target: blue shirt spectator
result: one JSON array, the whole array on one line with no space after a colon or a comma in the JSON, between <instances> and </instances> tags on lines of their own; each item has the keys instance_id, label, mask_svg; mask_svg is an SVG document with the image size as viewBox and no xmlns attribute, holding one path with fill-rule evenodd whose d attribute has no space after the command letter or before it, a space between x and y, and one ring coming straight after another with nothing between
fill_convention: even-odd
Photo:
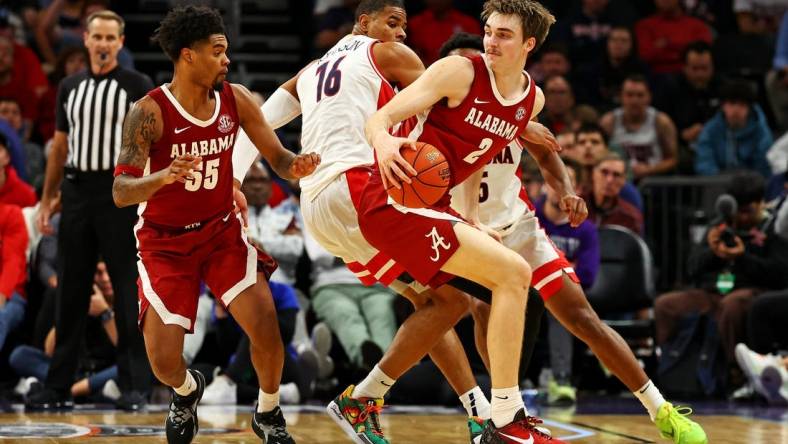
<instances>
[{"instance_id":1,"label":"blue shirt spectator","mask_svg":"<svg viewBox=\"0 0 788 444\"><path fill-rule=\"evenodd\" d=\"M773 139L764 114L760 106L754 103L754 93L748 84L740 81L734 81L722 89L722 108L704 127L696 145L695 172L701 175L714 175L728 170L747 169L756 171L766 178L771 177L771 169L766 157L767 152L772 144Z\"/></svg>"}]
</instances>

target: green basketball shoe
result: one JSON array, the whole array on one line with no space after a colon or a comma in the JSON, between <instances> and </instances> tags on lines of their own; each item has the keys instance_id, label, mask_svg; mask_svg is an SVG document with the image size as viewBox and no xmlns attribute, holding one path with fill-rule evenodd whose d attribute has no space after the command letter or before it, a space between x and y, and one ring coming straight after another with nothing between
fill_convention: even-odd
<instances>
[{"instance_id":1,"label":"green basketball shoe","mask_svg":"<svg viewBox=\"0 0 788 444\"><path fill-rule=\"evenodd\" d=\"M672 439L675 444L708 444L707 436L701 426L687 417L693 412L689 407L675 407L667 401L659 408L655 422L662 437Z\"/></svg>"},{"instance_id":2,"label":"green basketball shoe","mask_svg":"<svg viewBox=\"0 0 788 444\"><path fill-rule=\"evenodd\" d=\"M382 398L351 398L355 386L351 385L330 403L326 409L329 415L356 444L389 444L380 426L379 415L382 410L384 402Z\"/></svg>"}]
</instances>

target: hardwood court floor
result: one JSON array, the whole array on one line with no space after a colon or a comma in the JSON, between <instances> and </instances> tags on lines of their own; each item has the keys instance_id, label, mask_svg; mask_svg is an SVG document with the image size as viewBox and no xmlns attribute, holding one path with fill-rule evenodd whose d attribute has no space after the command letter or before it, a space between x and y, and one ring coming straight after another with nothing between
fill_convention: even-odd
<instances>
[{"instance_id":1,"label":"hardwood court floor","mask_svg":"<svg viewBox=\"0 0 788 444\"><path fill-rule=\"evenodd\" d=\"M46 414L9 413L0 415L0 436L3 442L35 443L73 442L86 439L90 443L165 443L162 427L166 413L163 406L153 408L154 412L127 414L106 410L76 410L72 413ZM667 442L658 438L655 428L644 415L578 415L545 413L546 424L556 436L574 443L601 443L605 444ZM419 444L468 443L465 420L463 416L444 409L434 409L431 414L416 413L424 409L394 409L384 416L383 425L393 444ZM788 442L788 427L777 420L766 420L734 415L698 415L712 443L782 444ZM200 407L201 431L194 443L247 443L261 442L250 430L250 409L230 407ZM293 435L299 444L352 444L319 406L303 408L286 408L286 417Z\"/></svg>"}]
</instances>

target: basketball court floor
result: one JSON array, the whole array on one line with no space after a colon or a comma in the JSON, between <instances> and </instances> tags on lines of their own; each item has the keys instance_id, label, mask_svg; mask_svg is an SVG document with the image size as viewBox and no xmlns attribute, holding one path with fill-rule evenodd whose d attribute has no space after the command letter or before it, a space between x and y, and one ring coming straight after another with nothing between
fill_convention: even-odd
<instances>
[{"instance_id":1,"label":"basketball court floor","mask_svg":"<svg viewBox=\"0 0 788 444\"><path fill-rule=\"evenodd\" d=\"M167 406L151 406L146 413L129 414L103 409L99 406L80 406L72 412L55 414L25 414L19 405L15 412L0 415L0 438L3 442L44 443L84 441L90 443L164 443L163 426ZM531 413L538 413L556 436L573 443L668 443L659 438L655 429L634 399L584 399L573 409L531 409ZM697 420L705 426L710 443L763 444L788 444L788 409L750 405L736 405L725 402L694 403ZM386 408L382 424L392 444L418 444L469 443L465 417L452 408L401 407ZM201 428L194 443L260 443L250 428L251 407L233 407L203 406L198 410ZM351 444L319 405L288 407L283 408L292 433L298 444Z\"/></svg>"}]
</instances>

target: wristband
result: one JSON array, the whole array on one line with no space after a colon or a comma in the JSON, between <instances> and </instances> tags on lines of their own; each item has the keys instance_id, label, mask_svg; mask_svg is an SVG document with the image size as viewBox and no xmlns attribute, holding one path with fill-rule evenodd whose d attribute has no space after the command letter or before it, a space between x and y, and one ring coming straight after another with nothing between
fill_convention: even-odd
<instances>
[{"instance_id":1,"label":"wristband","mask_svg":"<svg viewBox=\"0 0 788 444\"><path fill-rule=\"evenodd\" d=\"M114 172L114 176L116 177L122 174L127 174L132 176L138 178L143 176L143 170L137 167L129 165L116 165Z\"/></svg>"}]
</instances>

